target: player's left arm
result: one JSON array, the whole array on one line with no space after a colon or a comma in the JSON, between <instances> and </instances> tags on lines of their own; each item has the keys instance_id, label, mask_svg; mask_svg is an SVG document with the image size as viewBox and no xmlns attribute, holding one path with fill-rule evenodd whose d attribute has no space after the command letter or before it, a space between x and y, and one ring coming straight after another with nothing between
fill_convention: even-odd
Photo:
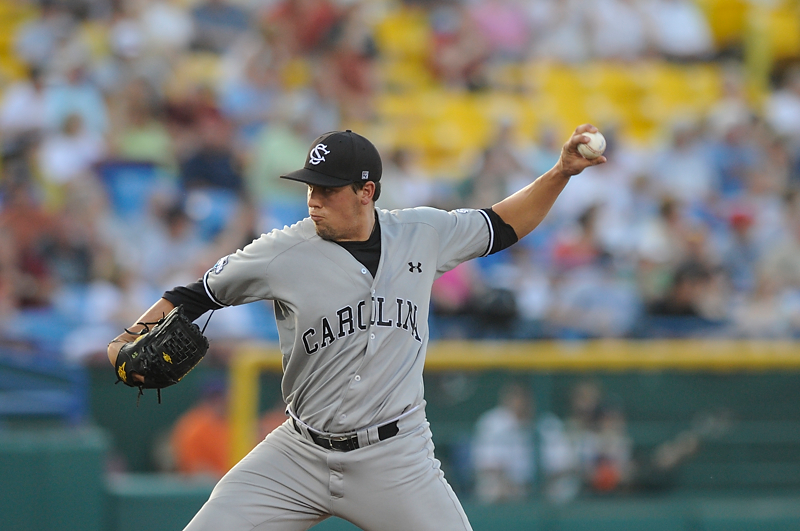
<instances>
[{"instance_id":1,"label":"player's left arm","mask_svg":"<svg viewBox=\"0 0 800 531\"><path fill-rule=\"evenodd\" d=\"M511 226L519 239L524 237L537 227L547 214L572 176L579 174L588 167L598 165L606 162L606 158L602 156L591 160L585 159L577 150L579 144L588 142L589 138L581 134L587 132L597 132L597 128L589 124L585 124L576 128L572 136L562 147L560 158L554 167L526 187L494 205L492 209L504 222Z\"/></svg>"}]
</instances>

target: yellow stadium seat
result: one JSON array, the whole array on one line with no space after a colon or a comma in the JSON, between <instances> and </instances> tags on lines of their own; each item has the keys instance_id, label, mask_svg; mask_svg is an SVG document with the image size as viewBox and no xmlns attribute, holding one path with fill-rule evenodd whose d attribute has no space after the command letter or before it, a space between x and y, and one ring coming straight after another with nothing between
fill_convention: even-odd
<instances>
[{"instance_id":1,"label":"yellow stadium seat","mask_svg":"<svg viewBox=\"0 0 800 531\"><path fill-rule=\"evenodd\" d=\"M386 57L405 58L423 58L429 55L431 47L431 33L426 14L422 9L405 6L388 15L375 26L374 34L379 51Z\"/></svg>"},{"instance_id":2,"label":"yellow stadium seat","mask_svg":"<svg viewBox=\"0 0 800 531\"><path fill-rule=\"evenodd\" d=\"M392 91L409 91L426 89L431 87L436 83L429 68L420 60L413 58L388 58L379 64L378 72L385 90Z\"/></svg>"},{"instance_id":3,"label":"yellow stadium seat","mask_svg":"<svg viewBox=\"0 0 800 531\"><path fill-rule=\"evenodd\" d=\"M786 3L771 10L768 20L768 34L770 37L771 50L773 58L777 60L800 57L800 6L795 2L791 3Z\"/></svg>"},{"instance_id":4,"label":"yellow stadium seat","mask_svg":"<svg viewBox=\"0 0 800 531\"><path fill-rule=\"evenodd\" d=\"M695 0L706 16L716 44L720 47L724 47L742 42L747 22L748 4L747 0Z\"/></svg>"}]
</instances>

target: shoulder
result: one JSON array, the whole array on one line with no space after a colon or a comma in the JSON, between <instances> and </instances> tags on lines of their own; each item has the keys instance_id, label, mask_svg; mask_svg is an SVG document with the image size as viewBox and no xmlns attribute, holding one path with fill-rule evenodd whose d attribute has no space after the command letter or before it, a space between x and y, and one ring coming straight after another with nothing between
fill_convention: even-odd
<instances>
[{"instance_id":1,"label":"shoulder","mask_svg":"<svg viewBox=\"0 0 800 531\"><path fill-rule=\"evenodd\" d=\"M246 247L243 251L257 254L267 253L271 256L276 256L305 243L309 243L320 239L316 234L313 224L309 217L290 226L285 226L281 229L276 228L267 233L263 234Z\"/></svg>"},{"instance_id":2,"label":"shoulder","mask_svg":"<svg viewBox=\"0 0 800 531\"><path fill-rule=\"evenodd\" d=\"M379 218L382 224L428 224L432 226L437 226L443 222L451 221L458 217L467 216L485 216L485 213L479 210L467 208L462 208L448 211L432 207L422 206L419 207L395 210L378 210Z\"/></svg>"},{"instance_id":3,"label":"shoulder","mask_svg":"<svg viewBox=\"0 0 800 531\"><path fill-rule=\"evenodd\" d=\"M279 244L290 245L311 240L317 237L313 222L310 218L306 218L288 226L284 226L282 229L276 228L267 233L263 234L259 239L274 244Z\"/></svg>"}]
</instances>

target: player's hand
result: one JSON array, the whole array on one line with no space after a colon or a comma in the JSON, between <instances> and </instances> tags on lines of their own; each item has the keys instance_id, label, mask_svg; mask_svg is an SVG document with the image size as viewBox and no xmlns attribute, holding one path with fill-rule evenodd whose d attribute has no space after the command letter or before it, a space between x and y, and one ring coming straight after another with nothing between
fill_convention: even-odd
<instances>
[{"instance_id":1,"label":"player's hand","mask_svg":"<svg viewBox=\"0 0 800 531\"><path fill-rule=\"evenodd\" d=\"M114 367L120 350L128 341L121 339L125 336L131 337L135 339L136 336L133 336L129 334L121 334L120 336L108 344L107 353L110 362ZM134 379L142 384L144 381L144 377L138 374L134 374Z\"/></svg>"},{"instance_id":2,"label":"player's hand","mask_svg":"<svg viewBox=\"0 0 800 531\"><path fill-rule=\"evenodd\" d=\"M598 132L597 128L590 124L583 124L575 129L575 131L571 137L562 147L560 158L556 166L558 170L567 176L571 176L579 174L585 169L589 167L605 163L607 161L606 157L602 155L594 159L589 160L583 157L577 150L578 144L589 143L589 138L585 137L582 133L589 132Z\"/></svg>"}]
</instances>

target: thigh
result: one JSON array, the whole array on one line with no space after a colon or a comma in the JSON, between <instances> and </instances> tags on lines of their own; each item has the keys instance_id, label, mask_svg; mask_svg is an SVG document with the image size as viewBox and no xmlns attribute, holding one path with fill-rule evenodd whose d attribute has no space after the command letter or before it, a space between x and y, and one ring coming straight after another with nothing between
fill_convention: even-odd
<instances>
[{"instance_id":1,"label":"thigh","mask_svg":"<svg viewBox=\"0 0 800 531\"><path fill-rule=\"evenodd\" d=\"M332 506L336 515L347 519L367 531L471 531L471 527L459 501L444 477L439 461L434 457L434 448L427 422L405 435L341 455L347 456L342 463L343 497Z\"/></svg>"},{"instance_id":2,"label":"thigh","mask_svg":"<svg viewBox=\"0 0 800 531\"><path fill-rule=\"evenodd\" d=\"M185 531L241 531L260 530L303 531L329 516L328 505L328 477L324 454L296 434L292 428L285 424L275 430L222 478L213 491L209 499L185 529Z\"/></svg>"}]
</instances>

